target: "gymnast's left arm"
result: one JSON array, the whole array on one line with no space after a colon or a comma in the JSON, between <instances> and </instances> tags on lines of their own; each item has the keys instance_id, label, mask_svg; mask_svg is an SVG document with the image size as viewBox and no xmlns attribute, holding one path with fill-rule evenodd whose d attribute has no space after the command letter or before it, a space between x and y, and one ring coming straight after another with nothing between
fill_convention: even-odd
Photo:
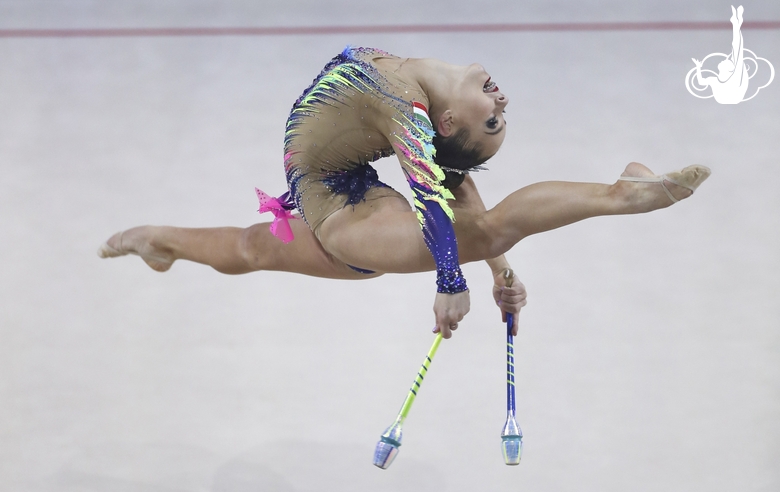
<instances>
[{"instance_id":1,"label":"gymnast's left arm","mask_svg":"<svg viewBox=\"0 0 780 492\"><path fill-rule=\"evenodd\" d=\"M393 120L387 135L394 149L412 191L414 204L424 240L436 264L437 280L437 291L434 306L436 325L433 332L440 332L444 338L450 338L460 322L470 309L470 299L467 285L460 266L457 241L453 226L454 214L448 203L454 196L441 184L445 177L444 172L434 162L435 149L432 142L434 133L424 105L416 103L415 109L420 108L414 114L399 112Z\"/></svg>"},{"instance_id":2,"label":"gymnast's left arm","mask_svg":"<svg viewBox=\"0 0 780 492\"><path fill-rule=\"evenodd\" d=\"M507 287L504 272L511 267L503 254L497 257L485 260L491 270L494 281L492 292L494 300L501 311L502 321L506 322L507 313L514 314L512 331L514 336L518 334L518 313L527 303L527 292L522 282L515 278L511 287ZM454 209L472 210L479 213L485 212L486 208L471 176L466 175L463 181L458 187L451 190L456 200L452 203Z\"/></svg>"}]
</instances>

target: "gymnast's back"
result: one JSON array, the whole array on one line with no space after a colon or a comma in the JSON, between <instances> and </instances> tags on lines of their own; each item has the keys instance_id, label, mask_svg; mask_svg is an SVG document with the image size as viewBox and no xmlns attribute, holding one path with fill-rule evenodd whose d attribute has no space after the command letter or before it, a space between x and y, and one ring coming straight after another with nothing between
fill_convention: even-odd
<instances>
[{"instance_id":1,"label":"gymnast's back","mask_svg":"<svg viewBox=\"0 0 780 492\"><path fill-rule=\"evenodd\" d=\"M402 79L397 72L406 60L375 49L349 47L328 63L320 74L294 104L287 122L285 137L285 166L291 198L315 234L324 220L331 214L347 205L393 193L378 177L370 162L395 154L399 146L389 140L401 137L406 138L407 127L415 126L414 105L426 107L429 101L417 82Z\"/></svg>"}]
</instances>

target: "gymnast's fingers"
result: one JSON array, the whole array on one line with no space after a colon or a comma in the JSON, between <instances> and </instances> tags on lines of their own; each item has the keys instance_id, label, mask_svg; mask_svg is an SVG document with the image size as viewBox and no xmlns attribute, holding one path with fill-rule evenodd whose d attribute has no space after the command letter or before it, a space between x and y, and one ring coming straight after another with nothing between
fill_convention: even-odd
<instances>
[{"instance_id":1,"label":"gymnast's fingers","mask_svg":"<svg viewBox=\"0 0 780 492\"><path fill-rule=\"evenodd\" d=\"M520 312L520 309L527 304L527 295L524 289L521 291L513 291L505 288L501 295L500 304L503 311L510 312L515 314Z\"/></svg>"},{"instance_id":2,"label":"gymnast's fingers","mask_svg":"<svg viewBox=\"0 0 780 492\"><path fill-rule=\"evenodd\" d=\"M463 318L454 313L448 312L436 317L436 326L434 329L434 333L441 332L443 338L447 339L451 338L453 331L457 330L459 319Z\"/></svg>"},{"instance_id":3,"label":"gymnast's fingers","mask_svg":"<svg viewBox=\"0 0 780 492\"><path fill-rule=\"evenodd\" d=\"M434 305L434 311L437 329L441 333L443 338L448 339L452 336L453 324L457 329L457 325L469 311L470 305L470 300L468 291L464 291L456 294L437 293Z\"/></svg>"},{"instance_id":4,"label":"gymnast's fingers","mask_svg":"<svg viewBox=\"0 0 780 492\"><path fill-rule=\"evenodd\" d=\"M523 297L527 296L527 292L525 286L521 282L517 282L516 284L511 287L505 287L501 289L502 295L519 296Z\"/></svg>"},{"instance_id":5,"label":"gymnast's fingers","mask_svg":"<svg viewBox=\"0 0 780 492\"><path fill-rule=\"evenodd\" d=\"M437 333L441 332L442 336L442 338L447 339L451 338L452 334L450 327L447 324L441 325L437 323L433 330L433 333Z\"/></svg>"},{"instance_id":6,"label":"gymnast's fingers","mask_svg":"<svg viewBox=\"0 0 780 492\"><path fill-rule=\"evenodd\" d=\"M512 294L503 293L501 297L501 305L508 304L521 304L525 305L527 298L525 294L512 295Z\"/></svg>"}]
</instances>

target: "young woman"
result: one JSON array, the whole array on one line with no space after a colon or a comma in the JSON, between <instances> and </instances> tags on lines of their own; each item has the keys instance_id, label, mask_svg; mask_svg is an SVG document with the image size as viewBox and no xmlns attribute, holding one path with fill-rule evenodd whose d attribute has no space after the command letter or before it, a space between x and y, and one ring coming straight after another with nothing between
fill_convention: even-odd
<instances>
[{"instance_id":1,"label":"young woman","mask_svg":"<svg viewBox=\"0 0 780 492\"><path fill-rule=\"evenodd\" d=\"M494 296L504 312L517 313L525 303L525 290L521 283L505 289L502 273L509 265L502 255L524 237L599 215L640 213L666 207L690 194L709 174L707 167L695 166L659 177L642 165L632 162L614 185L558 182L537 183L514 192L488 212L467 173L494 155L505 139L506 127L503 111L509 101L480 64L462 67L431 59L399 58L378 50L349 47L331 61L295 103L288 119L285 140L285 167L289 189L282 197L272 198L258 190L262 210L274 213L275 221L246 228L189 229L145 226L114 234L98 251L102 258L138 253L154 270L166 271L177 258L208 264L222 273L235 274L261 270L279 270L329 278L352 279L370 278L386 273L403 273L436 270L435 329L448 339L469 310L469 292L459 264L486 259L495 277ZM413 210L403 196L380 181L369 162L395 153L415 197ZM296 208L301 216L290 214Z\"/></svg>"}]
</instances>

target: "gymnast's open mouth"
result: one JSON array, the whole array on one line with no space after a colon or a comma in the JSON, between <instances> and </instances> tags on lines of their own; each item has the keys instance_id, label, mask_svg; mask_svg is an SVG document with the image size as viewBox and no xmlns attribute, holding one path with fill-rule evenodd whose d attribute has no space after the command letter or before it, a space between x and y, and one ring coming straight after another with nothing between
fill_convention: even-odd
<instances>
[{"instance_id":1,"label":"gymnast's open mouth","mask_svg":"<svg viewBox=\"0 0 780 492\"><path fill-rule=\"evenodd\" d=\"M499 89L495 82L492 81L490 77L489 77L487 81L485 83L483 87L483 92L488 93L493 92L497 92Z\"/></svg>"}]
</instances>

